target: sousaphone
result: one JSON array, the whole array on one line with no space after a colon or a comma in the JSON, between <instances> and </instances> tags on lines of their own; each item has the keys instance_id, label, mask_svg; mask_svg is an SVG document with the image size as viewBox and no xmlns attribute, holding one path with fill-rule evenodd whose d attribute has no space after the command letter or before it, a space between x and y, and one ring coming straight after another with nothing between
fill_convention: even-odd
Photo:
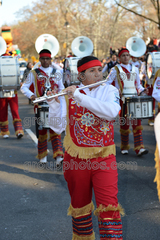
<instances>
[{"instance_id":1,"label":"sousaphone","mask_svg":"<svg viewBox=\"0 0 160 240\"><path fill-rule=\"evenodd\" d=\"M83 36L78 36L80 37L75 38L72 43L71 46L72 51L76 56L80 58L83 57L87 56L91 54L93 50L93 44L91 40L87 37Z\"/></svg>"},{"instance_id":2,"label":"sousaphone","mask_svg":"<svg viewBox=\"0 0 160 240\"><path fill-rule=\"evenodd\" d=\"M42 50L44 49L48 49L51 53L51 57L53 58L58 52L59 50L59 43L57 39L53 35L49 34L43 34L39 36L36 40L35 44L35 48L38 53ZM37 68L41 66L41 63L39 62L34 65L33 69Z\"/></svg>"},{"instance_id":3,"label":"sousaphone","mask_svg":"<svg viewBox=\"0 0 160 240\"><path fill-rule=\"evenodd\" d=\"M45 49L49 49L47 50L51 51L51 56L53 57L58 53L59 49L59 43L58 41L53 35L49 34L44 34L40 35L36 40L35 45L36 50L38 53L42 50Z\"/></svg>"},{"instance_id":4,"label":"sousaphone","mask_svg":"<svg viewBox=\"0 0 160 240\"><path fill-rule=\"evenodd\" d=\"M146 45L144 41L142 41L144 40L138 37L132 37L128 39L126 43L126 47L129 51L130 55L134 57L141 57L146 51Z\"/></svg>"},{"instance_id":5,"label":"sousaphone","mask_svg":"<svg viewBox=\"0 0 160 240\"><path fill-rule=\"evenodd\" d=\"M64 80L65 86L74 85L72 84L76 85L79 84L77 67L77 63L80 58L87 56L92 54L93 50L93 44L91 40L88 37L84 36L79 36L72 41L71 47L72 51L76 57L69 57L65 59L64 68Z\"/></svg>"}]
</instances>

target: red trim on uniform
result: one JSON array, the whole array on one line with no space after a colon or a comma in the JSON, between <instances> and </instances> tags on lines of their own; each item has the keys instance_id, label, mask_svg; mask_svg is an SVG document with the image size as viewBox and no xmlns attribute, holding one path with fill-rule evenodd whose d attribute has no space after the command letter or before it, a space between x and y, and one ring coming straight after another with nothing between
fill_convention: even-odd
<instances>
[{"instance_id":1,"label":"red trim on uniform","mask_svg":"<svg viewBox=\"0 0 160 240\"><path fill-rule=\"evenodd\" d=\"M102 68L102 65L100 61L98 60L92 60L90 61L86 63L85 63L79 67L78 68L78 72L80 72L84 71L89 68L97 66L101 66Z\"/></svg>"},{"instance_id":2,"label":"red trim on uniform","mask_svg":"<svg viewBox=\"0 0 160 240\"><path fill-rule=\"evenodd\" d=\"M51 54L49 53L43 53L39 54L40 59L42 57L47 57L51 58Z\"/></svg>"}]
</instances>

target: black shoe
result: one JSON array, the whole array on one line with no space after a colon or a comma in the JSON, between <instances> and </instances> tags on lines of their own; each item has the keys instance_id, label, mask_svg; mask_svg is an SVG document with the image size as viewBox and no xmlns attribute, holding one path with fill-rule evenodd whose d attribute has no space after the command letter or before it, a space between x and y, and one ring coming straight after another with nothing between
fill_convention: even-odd
<instances>
[{"instance_id":1,"label":"black shoe","mask_svg":"<svg viewBox=\"0 0 160 240\"><path fill-rule=\"evenodd\" d=\"M148 150L146 149L140 149L137 155L140 156L144 155L148 153Z\"/></svg>"},{"instance_id":2,"label":"black shoe","mask_svg":"<svg viewBox=\"0 0 160 240\"><path fill-rule=\"evenodd\" d=\"M17 138L19 139L23 137L23 134L22 133L18 133Z\"/></svg>"}]
</instances>

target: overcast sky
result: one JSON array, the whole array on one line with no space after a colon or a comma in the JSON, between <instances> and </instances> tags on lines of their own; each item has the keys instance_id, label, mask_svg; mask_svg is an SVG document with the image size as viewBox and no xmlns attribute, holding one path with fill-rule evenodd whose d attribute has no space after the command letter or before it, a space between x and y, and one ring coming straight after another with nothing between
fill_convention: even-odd
<instances>
[{"instance_id":1,"label":"overcast sky","mask_svg":"<svg viewBox=\"0 0 160 240\"><path fill-rule=\"evenodd\" d=\"M9 24L14 24L16 22L16 18L14 14L14 13L18 11L22 8L26 6L32 6L32 2L36 2L40 0L1 0L0 1L0 2L2 1L2 5L0 7L0 27L4 24L11 25Z\"/></svg>"}]
</instances>

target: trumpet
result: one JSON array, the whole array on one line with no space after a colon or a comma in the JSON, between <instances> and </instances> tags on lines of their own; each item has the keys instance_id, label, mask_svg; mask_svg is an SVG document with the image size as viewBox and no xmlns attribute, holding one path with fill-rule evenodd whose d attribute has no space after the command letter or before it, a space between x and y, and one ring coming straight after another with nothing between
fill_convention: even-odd
<instances>
[{"instance_id":1,"label":"trumpet","mask_svg":"<svg viewBox=\"0 0 160 240\"><path fill-rule=\"evenodd\" d=\"M41 97L37 98L33 101L34 104L37 103L43 102L44 101L53 99L57 97L63 96L68 94L68 92L64 90L56 94L54 94L49 96L45 95ZM107 82L109 80L107 79L100 81L95 83L80 87L79 89L78 87L78 90L82 90L86 88L91 88L99 85L103 85L102 84Z\"/></svg>"}]
</instances>

